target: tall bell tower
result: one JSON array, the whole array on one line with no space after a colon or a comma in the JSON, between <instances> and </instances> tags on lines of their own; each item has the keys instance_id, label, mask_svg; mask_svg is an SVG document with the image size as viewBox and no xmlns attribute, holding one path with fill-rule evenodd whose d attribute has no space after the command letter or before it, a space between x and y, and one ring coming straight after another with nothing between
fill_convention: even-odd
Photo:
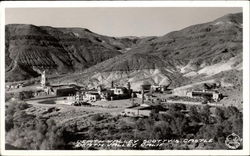
<instances>
[{"instance_id":1,"label":"tall bell tower","mask_svg":"<svg viewBox=\"0 0 250 156\"><path fill-rule=\"evenodd\" d=\"M45 88L46 84L46 78L45 71L42 71L41 76L41 87L44 88Z\"/></svg>"}]
</instances>

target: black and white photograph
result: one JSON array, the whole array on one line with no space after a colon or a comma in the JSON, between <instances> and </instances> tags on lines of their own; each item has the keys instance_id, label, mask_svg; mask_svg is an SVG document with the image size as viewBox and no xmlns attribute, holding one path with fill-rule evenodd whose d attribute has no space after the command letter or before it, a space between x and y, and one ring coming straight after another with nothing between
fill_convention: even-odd
<instances>
[{"instance_id":1,"label":"black and white photograph","mask_svg":"<svg viewBox=\"0 0 250 156\"><path fill-rule=\"evenodd\" d=\"M86 151L118 151L121 155L131 151L140 152L163 152L167 155L169 151L228 151L249 152L249 140L243 139L249 131L249 94L249 53L249 36L244 37L245 33L249 32L248 22L249 12L248 8L241 5L225 5L213 6L209 5L193 6L169 6L162 2L156 7L148 5L128 5L124 7L114 5L101 7L78 5L61 7L41 6L33 2L34 6L10 7L6 6L1 8L4 13L4 23L1 28L4 35L1 45L1 60L1 92L1 121L1 144L1 150L14 152L30 150L35 151L70 151L82 154Z\"/></svg>"}]
</instances>

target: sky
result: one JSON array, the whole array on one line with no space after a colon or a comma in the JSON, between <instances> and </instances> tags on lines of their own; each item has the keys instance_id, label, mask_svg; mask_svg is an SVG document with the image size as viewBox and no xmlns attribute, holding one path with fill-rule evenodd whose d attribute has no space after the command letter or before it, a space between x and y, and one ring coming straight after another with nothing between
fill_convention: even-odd
<instances>
[{"instance_id":1,"label":"sky","mask_svg":"<svg viewBox=\"0 0 250 156\"><path fill-rule=\"evenodd\" d=\"M242 8L218 7L202 7L204 8L180 7L144 8L129 8L123 7L125 8L7 8L5 11L5 24L31 24L39 26L66 27L79 27L86 28L94 32L99 34L118 37L125 36L162 36L169 32L179 30L192 25L208 22L230 13L235 13L242 12Z\"/></svg>"}]
</instances>

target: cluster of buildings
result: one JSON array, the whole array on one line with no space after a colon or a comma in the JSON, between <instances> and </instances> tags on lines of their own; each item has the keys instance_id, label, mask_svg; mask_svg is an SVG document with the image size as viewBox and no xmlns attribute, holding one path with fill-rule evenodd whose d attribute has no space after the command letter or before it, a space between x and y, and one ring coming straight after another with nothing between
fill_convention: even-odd
<instances>
[{"instance_id":1,"label":"cluster of buildings","mask_svg":"<svg viewBox=\"0 0 250 156\"><path fill-rule=\"evenodd\" d=\"M130 89L130 84L128 81L127 87L123 87L113 86L113 82L111 85L112 86L108 88L104 88L100 85L96 88L98 89L89 90L81 89L75 92L77 93L74 94L70 94L67 98L67 104L72 104L82 102L94 102L99 100L106 101L122 99L126 99L130 98L132 93L132 89Z\"/></svg>"},{"instance_id":2,"label":"cluster of buildings","mask_svg":"<svg viewBox=\"0 0 250 156\"><path fill-rule=\"evenodd\" d=\"M151 85L150 83L146 82L145 82L141 85L140 90L140 92L136 93L137 98L141 98L141 104L134 104L132 99L132 106L126 108L121 114L121 115L125 116L136 117L149 117L152 112L159 113L166 113L166 109L167 110L162 104L168 101L167 100L166 98L161 98L155 95L154 93L160 94L167 93L169 93L165 91L168 91L168 85Z\"/></svg>"},{"instance_id":3,"label":"cluster of buildings","mask_svg":"<svg viewBox=\"0 0 250 156\"><path fill-rule=\"evenodd\" d=\"M127 99L136 97L142 99L141 104L144 106L135 107L132 99L132 106L126 109L129 113L128 109L132 112L136 110L138 115L138 112L146 112L152 109L152 105L158 105L163 103L167 103L167 94L171 94L171 90L168 88L170 83L166 80L161 81L158 85L153 85L146 81L142 82L141 86L139 91L132 91L130 82L129 81L125 87L114 85L114 82L111 82L111 86L104 88L101 84L95 89L89 90L85 88L75 85L59 85L55 86L49 85L46 78L45 71L41 72L41 85L37 91L35 91L34 95L35 97L51 95L51 96L64 97L66 96L65 101L66 104L75 104L85 102L94 102L99 100L106 101L110 101L120 99ZM204 97L202 98L211 99L217 102L223 98L222 94L215 90L205 90L199 91L197 90L187 91L186 97L197 98ZM143 104L149 105L150 103L150 107Z\"/></svg>"},{"instance_id":4,"label":"cluster of buildings","mask_svg":"<svg viewBox=\"0 0 250 156\"><path fill-rule=\"evenodd\" d=\"M147 101L154 103L166 102L166 98L160 97L156 95L160 95L171 94L171 89L168 89L169 85L169 83L165 83L165 84L162 83L158 85L152 85L148 82L146 81L141 85L140 90L140 91L136 93L136 97L141 98L143 104L146 100Z\"/></svg>"},{"instance_id":5,"label":"cluster of buildings","mask_svg":"<svg viewBox=\"0 0 250 156\"><path fill-rule=\"evenodd\" d=\"M76 85L70 84L72 85L59 85L55 86L49 85L46 78L45 71L39 73L41 73L41 82L40 80L41 85L37 88L39 89L34 92L34 97L47 96L55 96L59 97L66 96L66 100L65 103L68 104L73 104L85 102L94 102L100 100L108 101L109 100L126 99L131 97L132 91L131 87L129 82L128 82L126 87L116 86L118 85L115 86L113 82L111 82L111 86L107 88L102 87L101 85L97 86L97 89L88 90L88 89Z\"/></svg>"},{"instance_id":6,"label":"cluster of buildings","mask_svg":"<svg viewBox=\"0 0 250 156\"><path fill-rule=\"evenodd\" d=\"M148 84L144 84L142 85L141 86L141 90L137 95L138 98L141 98L141 104L136 104L132 103L132 106L126 108L121 114L125 116L136 117L148 117L153 111L156 113L166 113L167 108L162 106L164 106L163 103L167 104L167 95L162 93L168 93L167 90L167 86L155 86ZM223 97L221 93L216 90L205 90L199 91L201 90L191 90L193 91L188 91L186 95L187 97L196 98L202 98L210 101L214 101L216 102L220 101Z\"/></svg>"},{"instance_id":7,"label":"cluster of buildings","mask_svg":"<svg viewBox=\"0 0 250 156\"><path fill-rule=\"evenodd\" d=\"M57 97L63 96L67 96L71 94L75 94L79 87L78 87L75 85L50 85L47 80L45 73L45 71L42 71L41 74L41 82L40 80L41 85L38 88L34 93L34 97L47 96L59 96Z\"/></svg>"}]
</instances>

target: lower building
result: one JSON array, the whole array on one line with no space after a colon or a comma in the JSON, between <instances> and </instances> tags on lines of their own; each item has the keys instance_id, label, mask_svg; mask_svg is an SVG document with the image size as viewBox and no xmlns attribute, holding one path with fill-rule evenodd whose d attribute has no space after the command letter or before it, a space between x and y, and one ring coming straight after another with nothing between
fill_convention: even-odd
<instances>
[{"instance_id":1,"label":"lower building","mask_svg":"<svg viewBox=\"0 0 250 156\"><path fill-rule=\"evenodd\" d=\"M133 106L126 108L122 114L122 115L126 116L135 117L149 117L150 115L153 111L153 109L155 113L159 113L161 114L165 113L167 109L164 108L160 105L151 105L143 104L139 106Z\"/></svg>"},{"instance_id":2,"label":"lower building","mask_svg":"<svg viewBox=\"0 0 250 156\"><path fill-rule=\"evenodd\" d=\"M87 92L85 95L87 100L89 101L96 102L94 101L100 100L100 95L96 92Z\"/></svg>"},{"instance_id":3,"label":"lower building","mask_svg":"<svg viewBox=\"0 0 250 156\"><path fill-rule=\"evenodd\" d=\"M109 90L114 91L112 92L116 95L123 95L128 94L128 89L125 87L116 87L112 88Z\"/></svg>"},{"instance_id":4,"label":"lower building","mask_svg":"<svg viewBox=\"0 0 250 156\"><path fill-rule=\"evenodd\" d=\"M162 85L152 85L151 88L153 92L164 92L168 90L168 86Z\"/></svg>"},{"instance_id":5,"label":"lower building","mask_svg":"<svg viewBox=\"0 0 250 156\"><path fill-rule=\"evenodd\" d=\"M213 91L203 90L201 91L190 91L186 93L188 94L185 94L189 97L195 97L193 98L197 97L201 97L209 99L212 99L217 102L218 101L222 99L223 97L223 95L217 91Z\"/></svg>"},{"instance_id":6,"label":"lower building","mask_svg":"<svg viewBox=\"0 0 250 156\"><path fill-rule=\"evenodd\" d=\"M131 106L133 107L129 107L124 110L124 115L133 117L137 117L150 116L151 111L150 107L138 106Z\"/></svg>"}]
</instances>

